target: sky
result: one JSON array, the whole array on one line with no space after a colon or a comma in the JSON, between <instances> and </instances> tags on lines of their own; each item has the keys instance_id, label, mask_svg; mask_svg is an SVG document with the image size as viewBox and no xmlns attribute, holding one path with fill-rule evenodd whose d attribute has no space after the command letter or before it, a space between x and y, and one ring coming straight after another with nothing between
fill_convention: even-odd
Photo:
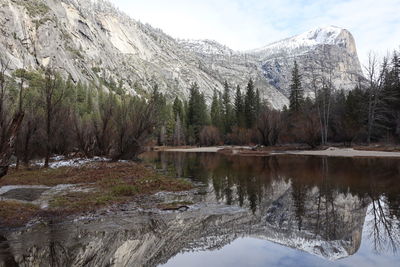
<instances>
[{"instance_id":1,"label":"sky","mask_svg":"<svg viewBox=\"0 0 400 267\"><path fill-rule=\"evenodd\" d=\"M359 56L362 64L366 65L369 52L373 52L381 57L394 50L400 48L400 0L322 0L318 1L302 0L196 0L110 0L120 9L135 19L161 29L172 37L186 39L209 39L214 40L233 49L242 51L261 47L275 41L298 34L317 27L331 25L341 27L350 31L355 38Z\"/></svg>"}]
</instances>

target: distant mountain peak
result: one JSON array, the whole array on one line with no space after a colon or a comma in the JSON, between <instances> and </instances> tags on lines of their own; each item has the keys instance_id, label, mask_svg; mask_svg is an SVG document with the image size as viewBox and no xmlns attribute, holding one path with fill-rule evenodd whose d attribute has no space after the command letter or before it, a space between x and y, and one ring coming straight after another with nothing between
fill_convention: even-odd
<instances>
[{"instance_id":1,"label":"distant mountain peak","mask_svg":"<svg viewBox=\"0 0 400 267\"><path fill-rule=\"evenodd\" d=\"M326 27L321 27L315 28L304 33L299 35L295 36L296 39L309 40L313 40L319 44L335 44L336 40L338 37L345 29L340 28L335 26L324 26Z\"/></svg>"},{"instance_id":2,"label":"distant mountain peak","mask_svg":"<svg viewBox=\"0 0 400 267\"><path fill-rule=\"evenodd\" d=\"M248 51L251 53L257 53L274 50L292 50L302 48L306 48L321 45L338 45L343 47L347 47L347 43L354 43L354 40L351 34L348 30L335 26L324 26L322 27L318 27L297 35L278 41L269 44L263 47Z\"/></svg>"}]
</instances>

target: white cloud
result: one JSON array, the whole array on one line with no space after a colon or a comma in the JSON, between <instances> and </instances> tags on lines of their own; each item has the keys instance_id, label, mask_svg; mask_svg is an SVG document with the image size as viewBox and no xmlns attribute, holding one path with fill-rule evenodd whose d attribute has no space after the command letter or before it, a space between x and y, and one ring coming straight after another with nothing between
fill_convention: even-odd
<instances>
[{"instance_id":1,"label":"white cloud","mask_svg":"<svg viewBox=\"0 0 400 267\"><path fill-rule=\"evenodd\" d=\"M348 29L355 37L361 61L365 62L369 51L375 51L382 55L389 51L400 48L400 0L329 0L321 1L303 0L299 1L283 0L209 0L195 1L185 0L110 0L117 6L135 19L141 20L161 29L174 37L196 39L213 39L236 50L245 50L260 47L277 40L297 34L322 25L334 25Z\"/></svg>"}]
</instances>

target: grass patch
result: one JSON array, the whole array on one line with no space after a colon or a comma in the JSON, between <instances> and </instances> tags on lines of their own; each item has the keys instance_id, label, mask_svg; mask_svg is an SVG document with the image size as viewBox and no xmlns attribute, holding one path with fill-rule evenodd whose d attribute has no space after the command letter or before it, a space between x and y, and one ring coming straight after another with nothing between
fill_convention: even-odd
<instances>
[{"instance_id":1,"label":"grass patch","mask_svg":"<svg viewBox=\"0 0 400 267\"><path fill-rule=\"evenodd\" d=\"M50 202L51 211L54 212L74 213L77 212L90 211L112 204L120 203L124 199L114 197L112 194L100 192L91 192L87 193L81 192L73 192L65 195L59 196L54 199Z\"/></svg>"},{"instance_id":2,"label":"grass patch","mask_svg":"<svg viewBox=\"0 0 400 267\"><path fill-rule=\"evenodd\" d=\"M71 167L65 167L54 169L35 168L29 169L21 169L17 171L15 169L11 169L8 175L4 177L0 180L0 186L9 185L40 185L53 186L61 184L66 184L97 183L103 186L111 186L121 183L121 178L127 177L131 177L132 180L154 176L154 171L138 164L132 163L120 163L98 162L84 165L79 168Z\"/></svg>"},{"instance_id":3,"label":"grass patch","mask_svg":"<svg viewBox=\"0 0 400 267\"><path fill-rule=\"evenodd\" d=\"M192 184L186 180L167 177L158 173L154 170L146 167L144 165L131 162L123 163L97 162L82 166L81 168L68 167L53 169L45 169L41 168L31 169L23 169L18 171L11 169L9 174L0 180L0 186L11 185L40 185L53 186L61 184L82 184L92 189L87 192L71 192L54 198L50 203L50 208L49 212L56 214L65 214L92 211L107 206L115 204L125 203L133 200L133 198L156 193L162 191L169 191L171 192L184 191L192 189Z\"/></svg>"},{"instance_id":4,"label":"grass patch","mask_svg":"<svg viewBox=\"0 0 400 267\"><path fill-rule=\"evenodd\" d=\"M122 184L120 185L114 186L112 189L112 193L113 195L118 197L119 196L133 196L137 194L138 190L135 186L131 185Z\"/></svg>"},{"instance_id":5,"label":"grass patch","mask_svg":"<svg viewBox=\"0 0 400 267\"><path fill-rule=\"evenodd\" d=\"M21 226L27 223L30 219L39 214L40 209L35 205L16 202L10 201L0 201L0 226Z\"/></svg>"}]
</instances>

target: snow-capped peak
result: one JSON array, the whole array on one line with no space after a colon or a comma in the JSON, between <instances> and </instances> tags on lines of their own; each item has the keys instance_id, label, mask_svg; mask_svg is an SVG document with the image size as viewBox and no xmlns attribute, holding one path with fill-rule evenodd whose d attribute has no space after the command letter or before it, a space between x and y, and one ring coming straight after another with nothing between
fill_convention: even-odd
<instances>
[{"instance_id":1,"label":"snow-capped peak","mask_svg":"<svg viewBox=\"0 0 400 267\"><path fill-rule=\"evenodd\" d=\"M304 42L309 41L314 42L317 44L335 44L336 40L339 36L343 30L343 29L340 28L335 26L329 26L325 27L321 27L311 30L299 35L295 36L293 39L298 42Z\"/></svg>"},{"instance_id":2,"label":"snow-capped peak","mask_svg":"<svg viewBox=\"0 0 400 267\"><path fill-rule=\"evenodd\" d=\"M261 48L250 51L250 52L255 53L271 50L283 50L294 49L304 47L310 47L323 44L330 44L328 45L338 44L339 41L338 38L344 30L344 29L334 26L327 26L325 27L320 27L310 30L306 32L283 40L276 42L270 44Z\"/></svg>"}]
</instances>

